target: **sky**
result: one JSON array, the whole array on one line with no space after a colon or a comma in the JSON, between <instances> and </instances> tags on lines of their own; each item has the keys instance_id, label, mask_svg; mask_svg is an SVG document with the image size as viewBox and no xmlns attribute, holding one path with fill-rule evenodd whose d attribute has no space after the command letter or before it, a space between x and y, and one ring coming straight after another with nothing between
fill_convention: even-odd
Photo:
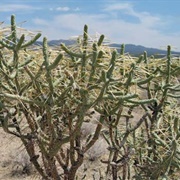
<instances>
[{"instance_id":1,"label":"sky","mask_svg":"<svg viewBox=\"0 0 180 180\"><path fill-rule=\"evenodd\" d=\"M143 45L144 46L162 49L166 49L167 45L171 45L173 50L180 51L180 0L10 0L0 0L0 22L4 22L2 26L10 24L10 18L13 13L16 17L17 26L27 29L34 32L42 32L42 37L46 36L50 40L68 39L75 36L82 35L84 25L87 24L89 33L92 38L95 35L104 34L105 36L111 43Z\"/></svg>"}]
</instances>

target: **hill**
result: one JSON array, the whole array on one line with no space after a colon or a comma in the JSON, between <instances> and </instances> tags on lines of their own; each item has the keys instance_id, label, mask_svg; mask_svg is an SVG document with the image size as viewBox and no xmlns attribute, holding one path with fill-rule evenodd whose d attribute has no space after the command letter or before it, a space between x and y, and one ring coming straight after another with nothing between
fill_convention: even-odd
<instances>
[{"instance_id":1,"label":"hill","mask_svg":"<svg viewBox=\"0 0 180 180\"><path fill-rule=\"evenodd\" d=\"M151 48L145 47L141 45L127 44L125 44L125 53L128 53L133 56L137 56L141 55L145 50L148 54L148 56L155 55L153 56L160 57L165 56L167 52L166 50L159 49L155 48ZM57 46L61 44L62 43L63 43L68 46L68 45L72 45L76 43L76 40L67 40L62 39L58 40L52 40L48 42L49 46ZM109 46L113 48L116 48L118 51L119 53L121 46L121 44L116 43L112 43L112 45L110 42ZM172 51L172 54L175 56L180 56L180 52ZM37 42L37 44L42 45L42 42L38 41L40 42Z\"/></svg>"}]
</instances>

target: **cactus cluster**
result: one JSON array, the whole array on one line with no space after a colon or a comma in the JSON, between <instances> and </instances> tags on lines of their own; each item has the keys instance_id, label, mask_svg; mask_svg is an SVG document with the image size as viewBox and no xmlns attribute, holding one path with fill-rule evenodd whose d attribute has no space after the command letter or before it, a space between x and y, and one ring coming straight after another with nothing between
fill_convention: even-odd
<instances>
[{"instance_id":1,"label":"cactus cluster","mask_svg":"<svg viewBox=\"0 0 180 180\"><path fill-rule=\"evenodd\" d=\"M12 14L10 34L6 37L2 35L0 43L0 120L2 128L7 132L20 138L28 154L31 161L43 179L74 179L78 169L82 164L86 153L94 144L98 139L101 133L108 143L109 158L101 162L107 164L106 176L112 176L112 179L132 179L130 178L140 179L149 177L155 179L166 177L173 177L176 172L180 169L180 149L179 144L180 140L179 105L178 101L180 97L180 86L179 82L180 74L180 67L179 58L171 56L171 47L168 46L166 57L157 59L153 57L148 57L146 52L138 58L124 53L125 46L122 44L120 53L116 50L110 48L103 44L104 35L101 35L97 41L91 42L88 41L88 25L84 26L83 36L74 47L68 47L64 44L61 44L58 50L48 47L47 39L43 38L43 47L39 50L33 49L32 45L42 34L37 34L30 41L26 41L24 34L19 37L17 35L17 27L15 23L15 16ZM95 131L93 134L87 137L86 143L82 143L81 136L81 127L91 109L99 114ZM138 119L133 119L133 111L136 109L141 109L143 115ZM62 167L63 173L62 175L58 167Z\"/></svg>"}]
</instances>

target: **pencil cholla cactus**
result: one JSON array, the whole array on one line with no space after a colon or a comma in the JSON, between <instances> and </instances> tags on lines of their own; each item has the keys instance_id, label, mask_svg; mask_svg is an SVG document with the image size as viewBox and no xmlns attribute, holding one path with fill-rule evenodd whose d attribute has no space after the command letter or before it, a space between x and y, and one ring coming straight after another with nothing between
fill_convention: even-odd
<instances>
[{"instance_id":1,"label":"pencil cholla cactus","mask_svg":"<svg viewBox=\"0 0 180 180\"><path fill-rule=\"evenodd\" d=\"M83 163L85 155L98 139L100 135L104 137L108 144L109 155L109 159L103 162L107 164L107 175L112 174L113 180L118 177L119 169L123 170L122 179L130 178L130 169L134 168L136 173L134 175L135 178L141 173L144 177L149 174L154 166L160 164L160 168L156 172L154 176L151 172L151 177L156 179L161 176L167 175L176 170L179 164L178 157L179 159L179 124L178 107L175 102L179 95L172 95L173 91L179 92L179 85L176 78L179 71L179 65L177 57L172 58L171 53L170 46L168 46L167 60L161 59L148 59L146 51L140 58L134 58L124 53L124 45L121 46L121 52L111 49L103 44L105 36L101 35L97 41L89 43L88 28L87 24L84 27L82 39L76 46L68 47L64 44L60 44L60 53L48 47L47 38L43 39L42 51L36 49L32 49L31 46L40 36L40 34L35 35L30 41L25 41L25 35L17 36L17 27L15 21L15 16L11 16L11 34L7 37L0 40L1 49L0 52L0 73L1 77L0 84L0 119L2 127L6 132L14 135L20 138L29 156L31 161L43 179L74 179L79 168ZM82 141L81 134L81 130L84 123L89 115L88 112L93 109L98 115L96 121L95 132L89 135L86 139ZM134 122L130 121L133 116L133 111L139 107L142 111L142 116ZM167 134L170 140L163 139L163 133ZM147 94L145 98L140 95L140 90ZM163 150L167 150L164 156L159 154ZM168 128L171 119L173 119L170 128ZM166 155L172 150L169 157ZM145 124L146 130L145 132L143 124ZM137 166L133 165L133 159ZM127 122L122 125L122 121ZM145 167L149 167L146 172ZM166 160L164 164L162 160Z\"/></svg>"}]
</instances>

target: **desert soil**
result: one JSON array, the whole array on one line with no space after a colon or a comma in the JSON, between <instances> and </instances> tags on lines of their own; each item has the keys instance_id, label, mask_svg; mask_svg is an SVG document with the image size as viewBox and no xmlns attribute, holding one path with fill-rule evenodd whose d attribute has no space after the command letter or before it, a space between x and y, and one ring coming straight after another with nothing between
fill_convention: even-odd
<instances>
[{"instance_id":1,"label":"desert soil","mask_svg":"<svg viewBox=\"0 0 180 180\"><path fill-rule=\"evenodd\" d=\"M28 157L25 153L25 152L19 139L13 136L6 133L1 129L0 130L0 175L0 180L26 180L36 180L40 179L33 169L32 168L29 162Z\"/></svg>"},{"instance_id":2,"label":"desert soil","mask_svg":"<svg viewBox=\"0 0 180 180\"><path fill-rule=\"evenodd\" d=\"M13 136L6 133L1 129L0 130L0 145L1 143L0 150L0 180L40 180L41 178L30 164L29 159L19 139ZM100 139L90 150L86 156L85 161L78 171L78 176L81 180L84 176L84 178L89 180L95 178L95 179L99 179L99 173L100 171L104 171L106 166L100 162L100 160L103 156L103 154L107 154L107 145L103 139ZM101 149L101 150L97 152L97 149Z\"/></svg>"},{"instance_id":3,"label":"desert soil","mask_svg":"<svg viewBox=\"0 0 180 180\"><path fill-rule=\"evenodd\" d=\"M0 180L40 180L41 178L37 173L32 166L29 161L29 158L24 149L20 140L17 138L11 135L4 132L2 128L0 128ZM79 179L91 180L92 179L100 179L100 175L105 176L105 171L108 165L101 163L101 160L107 160L108 158L108 145L105 140L101 137L99 139L90 150L86 154L84 162L77 172L78 178ZM96 123L84 123L81 130L84 137L88 137L86 136L94 132L96 127ZM137 122L137 120L141 118L142 114L143 113L139 110L138 110L133 113L134 116L133 121ZM96 115L91 119L97 119Z\"/></svg>"}]
</instances>

